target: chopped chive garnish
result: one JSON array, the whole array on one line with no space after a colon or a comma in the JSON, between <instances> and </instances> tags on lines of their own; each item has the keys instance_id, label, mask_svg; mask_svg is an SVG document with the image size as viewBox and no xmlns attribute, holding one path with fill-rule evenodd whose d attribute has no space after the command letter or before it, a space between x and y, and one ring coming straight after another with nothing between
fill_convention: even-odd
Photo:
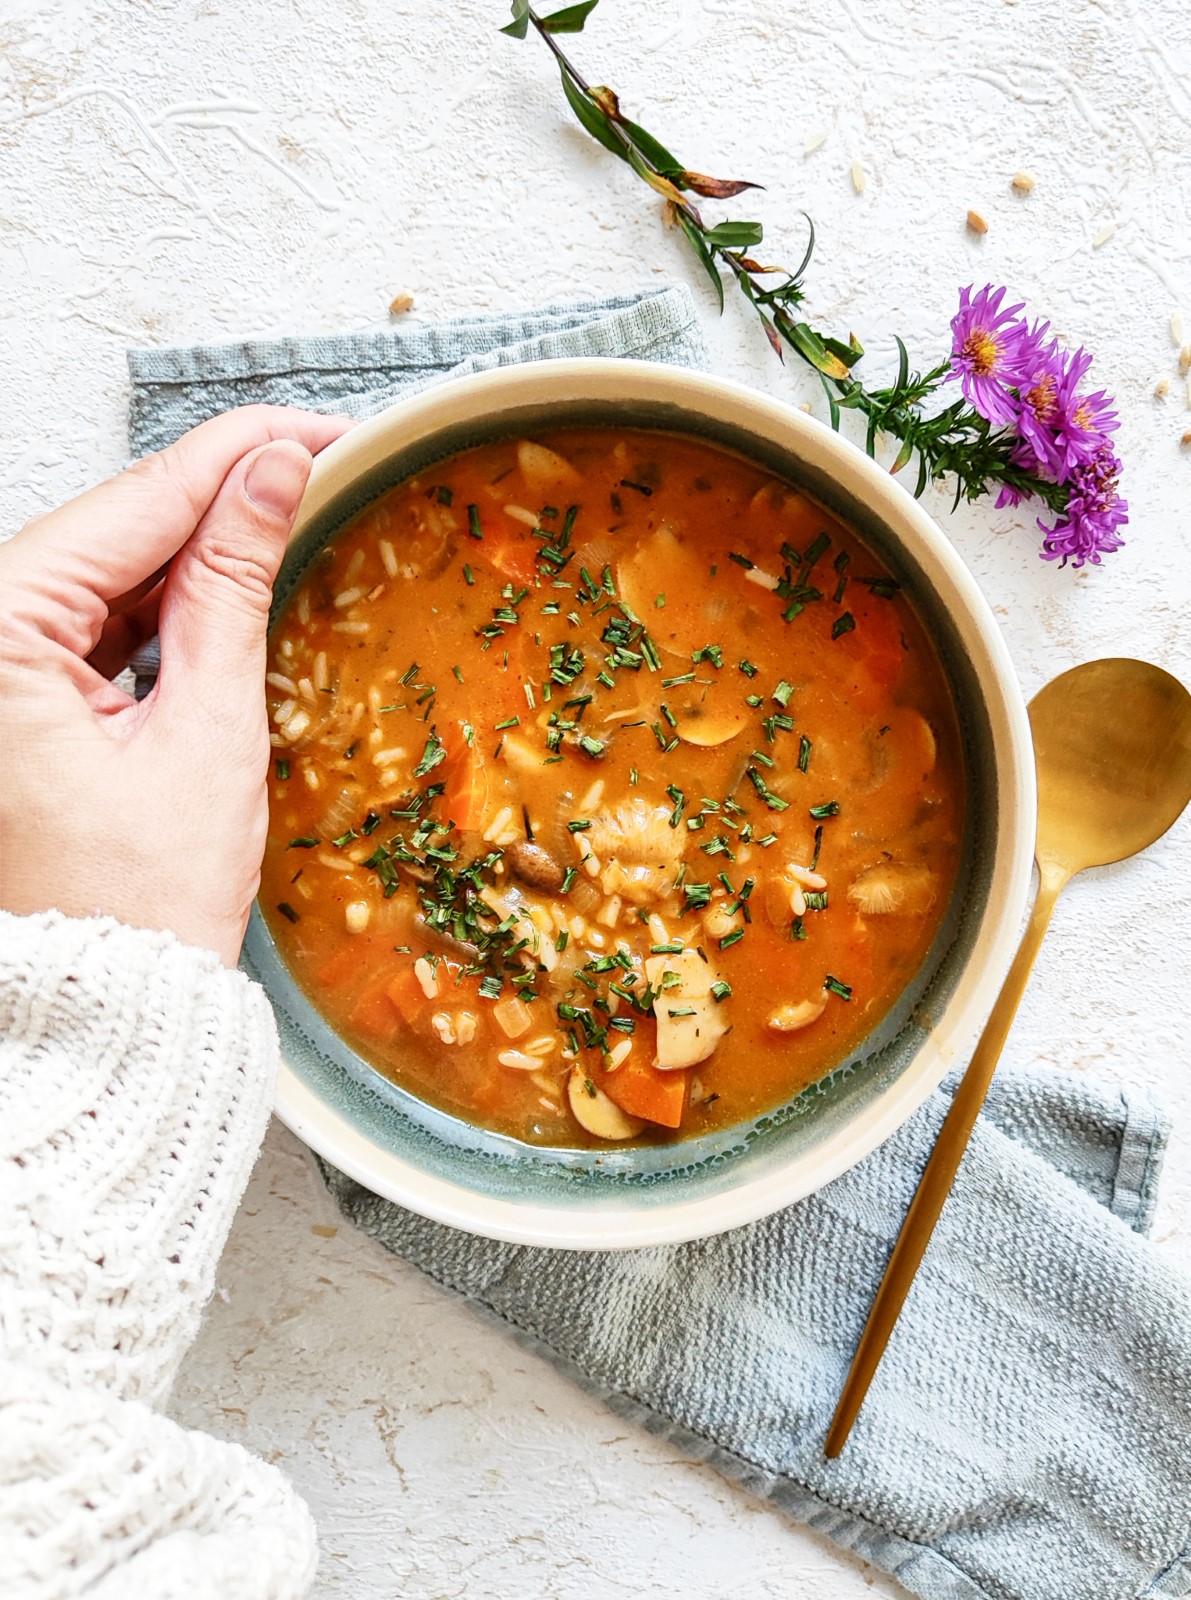
<instances>
[{"instance_id":1,"label":"chopped chive garnish","mask_svg":"<svg viewBox=\"0 0 1191 1600\"><path fill-rule=\"evenodd\" d=\"M575 833L581 832L591 829L592 823L590 819L579 818L571 820L567 825L568 831Z\"/></svg>"},{"instance_id":2,"label":"chopped chive garnish","mask_svg":"<svg viewBox=\"0 0 1191 1600\"><path fill-rule=\"evenodd\" d=\"M291 765L288 760L283 759L276 761L276 775L279 781L286 781L290 778L291 770Z\"/></svg>"},{"instance_id":3,"label":"chopped chive garnish","mask_svg":"<svg viewBox=\"0 0 1191 1600\"><path fill-rule=\"evenodd\" d=\"M681 675L662 679L662 688L670 688L695 681L696 675L693 671Z\"/></svg>"},{"instance_id":4,"label":"chopped chive garnish","mask_svg":"<svg viewBox=\"0 0 1191 1600\"><path fill-rule=\"evenodd\" d=\"M673 1019L688 1017L697 1015L697 1010L693 1007L681 1007L677 1008L668 1008L668 1016Z\"/></svg>"},{"instance_id":5,"label":"chopped chive garnish","mask_svg":"<svg viewBox=\"0 0 1191 1600\"><path fill-rule=\"evenodd\" d=\"M638 769L634 768L630 768L629 777L629 782L630 786L637 786L639 779Z\"/></svg>"},{"instance_id":6,"label":"chopped chive garnish","mask_svg":"<svg viewBox=\"0 0 1191 1600\"><path fill-rule=\"evenodd\" d=\"M299 915L292 905L284 901L277 904L277 910L292 923L297 923L299 920Z\"/></svg>"},{"instance_id":7,"label":"chopped chive garnish","mask_svg":"<svg viewBox=\"0 0 1191 1600\"><path fill-rule=\"evenodd\" d=\"M722 648L716 644L708 644L692 652L692 661L696 663L707 661L717 668L722 667L723 661Z\"/></svg>"},{"instance_id":8,"label":"chopped chive garnish","mask_svg":"<svg viewBox=\"0 0 1191 1600\"><path fill-rule=\"evenodd\" d=\"M801 735L798 762L799 770L804 774L808 771L809 761L813 747L812 742L806 735Z\"/></svg>"},{"instance_id":9,"label":"chopped chive garnish","mask_svg":"<svg viewBox=\"0 0 1191 1600\"><path fill-rule=\"evenodd\" d=\"M703 909L711 902L711 885L708 883L684 884L683 891L686 903L683 910Z\"/></svg>"},{"instance_id":10,"label":"chopped chive garnish","mask_svg":"<svg viewBox=\"0 0 1191 1600\"><path fill-rule=\"evenodd\" d=\"M768 847L777 842L778 835L772 832L754 841L761 847Z\"/></svg>"},{"instance_id":11,"label":"chopped chive garnish","mask_svg":"<svg viewBox=\"0 0 1191 1600\"><path fill-rule=\"evenodd\" d=\"M664 954L674 954L683 953L685 946L681 941L670 941L665 943L652 945L650 953L655 955Z\"/></svg>"},{"instance_id":12,"label":"chopped chive garnish","mask_svg":"<svg viewBox=\"0 0 1191 1600\"><path fill-rule=\"evenodd\" d=\"M787 706L793 691L793 686L783 679L778 683L773 692L772 697L784 710Z\"/></svg>"},{"instance_id":13,"label":"chopped chive garnish","mask_svg":"<svg viewBox=\"0 0 1191 1600\"><path fill-rule=\"evenodd\" d=\"M716 1001L720 1002L732 994L732 989L729 983L721 979L713 983L711 986L710 992Z\"/></svg>"},{"instance_id":14,"label":"chopped chive garnish","mask_svg":"<svg viewBox=\"0 0 1191 1600\"><path fill-rule=\"evenodd\" d=\"M474 572L469 564L464 564L462 570L465 581L469 586L474 585Z\"/></svg>"},{"instance_id":15,"label":"chopped chive garnish","mask_svg":"<svg viewBox=\"0 0 1191 1600\"><path fill-rule=\"evenodd\" d=\"M820 532L805 551L801 565L808 571L813 567L830 546L831 540L827 532Z\"/></svg>"},{"instance_id":16,"label":"chopped chive garnish","mask_svg":"<svg viewBox=\"0 0 1191 1600\"><path fill-rule=\"evenodd\" d=\"M439 504L446 506L451 506L453 498L453 490L448 486L442 485L437 488L436 497Z\"/></svg>"},{"instance_id":17,"label":"chopped chive garnish","mask_svg":"<svg viewBox=\"0 0 1191 1600\"><path fill-rule=\"evenodd\" d=\"M763 702L763 697L755 694L751 694L746 697L746 702L750 707L755 708L760 707Z\"/></svg>"},{"instance_id":18,"label":"chopped chive garnish","mask_svg":"<svg viewBox=\"0 0 1191 1600\"><path fill-rule=\"evenodd\" d=\"M856 581L868 587L873 595L890 601L898 592L901 586L897 581L889 577L860 577Z\"/></svg>"},{"instance_id":19,"label":"chopped chive garnish","mask_svg":"<svg viewBox=\"0 0 1191 1600\"><path fill-rule=\"evenodd\" d=\"M606 749L606 742L586 734L580 736L578 740L579 747L585 754L594 759L602 757Z\"/></svg>"},{"instance_id":20,"label":"chopped chive garnish","mask_svg":"<svg viewBox=\"0 0 1191 1600\"><path fill-rule=\"evenodd\" d=\"M350 829L331 841L334 847L341 849L348 843L360 837L355 829Z\"/></svg>"},{"instance_id":21,"label":"chopped chive garnish","mask_svg":"<svg viewBox=\"0 0 1191 1600\"><path fill-rule=\"evenodd\" d=\"M452 672L458 683L462 685L464 681L460 667L457 664L452 667Z\"/></svg>"},{"instance_id":22,"label":"chopped chive garnish","mask_svg":"<svg viewBox=\"0 0 1191 1600\"><path fill-rule=\"evenodd\" d=\"M426 742L423 754L413 771L415 777L426 776L437 766L446 759L447 752L433 728Z\"/></svg>"},{"instance_id":23,"label":"chopped chive garnish","mask_svg":"<svg viewBox=\"0 0 1191 1600\"><path fill-rule=\"evenodd\" d=\"M520 717L515 715L494 725L494 730L499 732L520 725Z\"/></svg>"},{"instance_id":24,"label":"chopped chive garnish","mask_svg":"<svg viewBox=\"0 0 1191 1600\"><path fill-rule=\"evenodd\" d=\"M808 910L822 911L828 909L828 891L804 891L804 899Z\"/></svg>"},{"instance_id":25,"label":"chopped chive garnish","mask_svg":"<svg viewBox=\"0 0 1191 1600\"><path fill-rule=\"evenodd\" d=\"M718 947L721 951L725 950L736 943L744 937L744 928L739 928L734 930L718 941Z\"/></svg>"},{"instance_id":26,"label":"chopped chive garnish","mask_svg":"<svg viewBox=\"0 0 1191 1600\"><path fill-rule=\"evenodd\" d=\"M407 687L413 683L420 671L420 665L414 661L399 680L400 684Z\"/></svg>"},{"instance_id":27,"label":"chopped chive garnish","mask_svg":"<svg viewBox=\"0 0 1191 1600\"><path fill-rule=\"evenodd\" d=\"M468 522L468 530L471 537L476 540L482 540L483 534L478 507L474 504L469 504L467 508Z\"/></svg>"},{"instance_id":28,"label":"chopped chive garnish","mask_svg":"<svg viewBox=\"0 0 1191 1600\"><path fill-rule=\"evenodd\" d=\"M745 570L753 570L755 565L752 561L743 555L736 552L729 552L729 560L740 566Z\"/></svg>"},{"instance_id":29,"label":"chopped chive garnish","mask_svg":"<svg viewBox=\"0 0 1191 1600\"><path fill-rule=\"evenodd\" d=\"M666 602L666 597L664 593L660 593L654 597L654 605L656 609L664 609Z\"/></svg>"},{"instance_id":30,"label":"chopped chive garnish","mask_svg":"<svg viewBox=\"0 0 1191 1600\"><path fill-rule=\"evenodd\" d=\"M662 703L659 708L661 714L669 724L673 728L677 726L677 721L674 715L666 704Z\"/></svg>"},{"instance_id":31,"label":"chopped chive garnish","mask_svg":"<svg viewBox=\"0 0 1191 1600\"><path fill-rule=\"evenodd\" d=\"M573 885L578 875L576 867L571 866L566 869L560 888L561 894L567 894Z\"/></svg>"},{"instance_id":32,"label":"chopped chive garnish","mask_svg":"<svg viewBox=\"0 0 1191 1600\"><path fill-rule=\"evenodd\" d=\"M655 643L647 632L643 632L639 642L641 652L650 671L658 671L661 667L661 659Z\"/></svg>"},{"instance_id":33,"label":"chopped chive garnish","mask_svg":"<svg viewBox=\"0 0 1191 1600\"><path fill-rule=\"evenodd\" d=\"M834 640L853 630L856 625L853 615L849 612L843 612L833 623L830 636Z\"/></svg>"},{"instance_id":34,"label":"chopped chive garnish","mask_svg":"<svg viewBox=\"0 0 1191 1600\"><path fill-rule=\"evenodd\" d=\"M674 808L668 820L671 828L676 829L681 822L686 801L684 791L671 784L667 789L667 793L674 804Z\"/></svg>"},{"instance_id":35,"label":"chopped chive garnish","mask_svg":"<svg viewBox=\"0 0 1191 1600\"><path fill-rule=\"evenodd\" d=\"M815 820L820 820L838 815L841 805L836 801L832 801L810 808L809 813L810 817Z\"/></svg>"},{"instance_id":36,"label":"chopped chive garnish","mask_svg":"<svg viewBox=\"0 0 1191 1600\"><path fill-rule=\"evenodd\" d=\"M806 940L807 936L802 917L795 917L792 923L791 930L791 940L796 941Z\"/></svg>"},{"instance_id":37,"label":"chopped chive garnish","mask_svg":"<svg viewBox=\"0 0 1191 1600\"><path fill-rule=\"evenodd\" d=\"M772 792L769 788L759 770L754 766L749 766L746 770L749 779L757 793L767 806L772 810L783 811L788 808L789 802Z\"/></svg>"},{"instance_id":38,"label":"chopped chive garnish","mask_svg":"<svg viewBox=\"0 0 1191 1600\"><path fill-rule=\"evenodd\" d=\"M479 993L483 998L498 999L503 989L503 980L498 974L490 973L482 977L479 987Z\"/></svg>"},{"instance_id":39,"label":"chopped chive garnish","mask_svg":"<svg viewBox=\"0 0 1191 1600\"><path fill-rule=\"evenodd\" d=\"M756 676L759 669L747 659L742 659L738 664L738 669L751 679Z\"/></svg>"},{"instance_id":40,"label":"chopped chive garnish","mask_svg":"<svg viewBox=\"0 0 1191 1600\"><path fill-rule=\"evenodd\" d=\"M650 497L654 490L648 485L625 478L620 481L622 487L630 488L646 497Z\"/></svg>"},{"instance_id":41,"label":"chopped chive garnish","mask_svg":"<svg viewBox=\"0 0 1191 1600\"><path fill-rule=\"evenodd\" d=\"M825 978L823 987L846 1001L851 999L853 991L851 987L833 976L829 975Z\"/></svg>"},{"instance_id":42,"label":"chopped chive garnish","mask_svg":"<svg viewBox=\"0 0 1191 1600\"><path fill-rule=\"evenodd\" d=\"M302 836L291 839L286 849L310 849L316 847L320 842L318 838L314 836Z\"/></svg>"},{"instance_id":43,"label":"chopped chive garnish","mask_svg":"<svg viewBox=\"0 0 1191 1600\"><path fill-rule=\"evenodd\" d=\"M760 763L769 768L773 768L775 764L773 758L763 752L755 749L749 753L751 759Z\"/></svg>"},{"instance_id":44,"label":"chopped chive garnish","mask_svg":"<svg viewBox=\"0 0 1191 1600\"><path fill-rule=\"evenodd\" d=\"M361 833L366 836L371 835L380 824L381 820L380 816L375 810L370 810L367 814L361 825Z\"/></svg>"},{"instance_id":45,"label":"chopped chive garnish","mask_svg":"<svg viewBox=\"0 0 1191 1600\"><path fill-rule=\"evenodd\" d=\"M824 831L822 824L816 827L814 834L814 846L810 869L812 871L816 870L821 851Z\"/></svg>"}]
</instances>

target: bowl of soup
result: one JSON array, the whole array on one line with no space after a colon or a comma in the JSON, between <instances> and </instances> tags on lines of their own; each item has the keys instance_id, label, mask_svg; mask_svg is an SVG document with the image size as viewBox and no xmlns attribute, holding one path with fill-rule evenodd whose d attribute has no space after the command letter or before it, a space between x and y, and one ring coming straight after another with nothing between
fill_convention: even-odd
<instances>
[{"instance_id":1,"label":"bowl of soup","mask_svg":"<svg viewBox=\"0 0 1191 1600\"><path fill-rule=\"evenodd\" d=\"M889 474L832 431L790 407L729 381L643 362L546 361L478 375L406 400L356 428L319 457L275 594L266 685L272 741L269 838L244 958L273 999L283 1044L278 1113L316 1151L375 1192L437 1220L495 1238L561 1247L615 1248L685 1240L740 1225L809 1194L861 1159L909 1118L971 1045L1010 960L1029 885L1034 805L1029 723L991 610L939 528Z\"/></svg>"}]
</instances>

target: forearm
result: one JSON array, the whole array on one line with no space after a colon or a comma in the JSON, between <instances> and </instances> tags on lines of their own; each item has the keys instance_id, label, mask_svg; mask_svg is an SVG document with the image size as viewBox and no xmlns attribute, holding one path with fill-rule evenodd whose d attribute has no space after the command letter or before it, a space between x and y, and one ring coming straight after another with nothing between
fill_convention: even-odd
<instances>
[{"instance_id":1,"label":"forearm","mask_svg":"<svg viewBox=\"0 0 1191 1600\"><path fill-rule=\"evenodd\" d=\"M0 1320L7 1357L74 1387L100 1387L118 1396L154 1402L166 1391L213 1287L216 1263L263 1136L275 1073L276 1037L268 1004L258 989L211 954L181 945L170 935L132 930L108 920L72 920L50 914L16 919L0 912Z\"/></svg>"}]
</instances>

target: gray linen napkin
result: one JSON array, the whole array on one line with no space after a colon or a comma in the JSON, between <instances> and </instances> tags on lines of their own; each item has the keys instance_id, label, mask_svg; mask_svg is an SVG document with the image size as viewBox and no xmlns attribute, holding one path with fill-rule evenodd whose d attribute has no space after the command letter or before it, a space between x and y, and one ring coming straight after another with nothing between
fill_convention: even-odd
<instances>
[{"instance_id":1,"label":"gray linen napkin","mask_svg":"<svg viewBox=\"0 0 1191 1600\"><path fill-rule=\"evenodd\" d=\"M477 1240L394 1207L330 1168L326 1181L348 1217L382 1243L503 1322L616 1408L887 1571L924 1600L1135 1600L1191 1593L1191 1291L1145 1240L1167 1131L1161 1112L1148 1097L1061 1074L1002 1070L896 1334L849 1445L838 1462L823 1459L821 1443L851 1353L913 1189L949 1100L946 1088L869 1159L817 1195L771 1218L706 1242L621 1253L550 1252ZM555 355L635 356L706 365L692 301L683 288L624 299L370 334L131 353L130 440L135 453L162 446L199 420L231 405L260 399L365 415L420 386L483 368Z\"/></svg>"}]
</instances>

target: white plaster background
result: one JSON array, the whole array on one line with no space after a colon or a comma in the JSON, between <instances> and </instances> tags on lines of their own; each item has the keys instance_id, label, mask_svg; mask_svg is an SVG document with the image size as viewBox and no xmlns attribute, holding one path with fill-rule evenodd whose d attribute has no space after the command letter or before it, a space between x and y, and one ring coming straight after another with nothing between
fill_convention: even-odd
<instances>
[{"instance_id":1,"label":"white plaster background","mask_svg":"<svg viewBox=\"0 0 1191 1600\"><path fill-rule=\"evenodd\" d=\"M697 284L718 366L797 402L817 399L806 370L782 370L736 307L718 323L676 235L662 233L651 197L569 123L544 48L499 37L499 0L236 0L0 0L0 528L6 530L117 467L123 457L124 346L380 326L393 293L412 290L418 318L608 292L686 274ZM1103 653L1140 653L1191 679L1190 448L1179 443L1191 420L1168 324L1174 312L1191 325L1191 11L1179 0L869 0L606 1L573 53L694 166L770 186L735 207L772 225L767 255L801 253L799 206L819 225L811 307L824 326L861 333L873 374L889 368L895 330L924 365L941 349L958 284L1001 279L1098 355L1097 375L1119 395L1132 515L1128 546L1100 571L1061 572L1038 561L1027 516L927 499L1001 618L1026 693L1077 660ZM309 1498L323 1533L320 1596L361 1597L676 1595L847 1600L901 1590L610 1415L451 1298L337 1223L304 1151L275 1127L231 1239L217 1300L177 1386L175 1414L283 1462ZM1157 1236L1167 1258L1191 1270L1190 823L1187 819L1143 860L1075 883L1063 903L1008 1051L1017 1061L1095 1071L1157 1088L1177 1119ZM1011 193L1010 176L1024 166L1038 178L1028 199ZM964 228L970 205L989 219L982 240ZM857 196L848 173L855 159L868 179Z\"/></svg>"}]
</instances>

